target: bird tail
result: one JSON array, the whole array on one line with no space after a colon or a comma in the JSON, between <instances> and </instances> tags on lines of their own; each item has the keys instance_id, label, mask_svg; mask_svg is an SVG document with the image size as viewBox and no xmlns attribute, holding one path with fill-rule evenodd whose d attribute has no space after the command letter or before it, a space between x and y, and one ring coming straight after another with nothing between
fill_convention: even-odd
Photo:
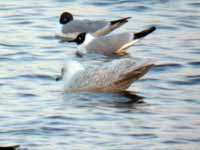
<instances>
[{"instance_id":1,"label":"bird tail","mask_svg":"<svg viewBox=\"0 0 200 150\"><path fill-rule=\"evenodd\" d=\"M132 17L127 17L120 19L111 21L110 24L112 25L119 24L123 24L129 21L127 20L131 18Z\"/></svg>"},{"instance_id":2,"label":"bird tail","mask_svg":"<svg viewBox=\"0 0 200 150\"><path fill-rule=\"evenodd\" d=\"M109 33L123 25L128 22L128 19L132 18L130 17L126 17L121 19L110 21L110 24L104 28L99 30L94 33L94 35L98 37L99 36L103 36Z\"/></svg>"},{"instance_id":3,"label":"bird tail","mask_svg":"<svg viewBox=\"0 0 200 150\"><path fill-rule=\"evenodd\" d=\"M154 27L151 27L142 31L135 33L134 34L134 39L133 37L134 40L143 38L149 34L156 30L156 27L152 26Z\"/></svg>"},{"instance_id":4,"label":"bird tail","mask_svg":"<svg viewBox=\"0 0 200 150\"><path fill-rule=\"evenodd\" d=\"M115 85L116 85L121 88L122 91L127 89L133 82L139 79L147 73L154 65L153 63L143 63L145 64L137 65L139 66L133 68L132 70L125 74L124 74L122 78L116 82L115 81Z\"/></svg>"},{"instance_id":5,"label":"bird tail","mask_svg":"<svg viewBox=\"0 0 200 150\"><path fill-rule=\"evenodd\" d=\"M133 36L133 40L130 42L125 44L120 48L118 50L117 49L115 53L118 55L125 55L127 54L126 49L132 46L139 41L141 41L139 40L143 38L157 29L155 28L157 27L152 26L154 27L151 27L142 31L134 33Z\"/></svg>"}]
</instances>

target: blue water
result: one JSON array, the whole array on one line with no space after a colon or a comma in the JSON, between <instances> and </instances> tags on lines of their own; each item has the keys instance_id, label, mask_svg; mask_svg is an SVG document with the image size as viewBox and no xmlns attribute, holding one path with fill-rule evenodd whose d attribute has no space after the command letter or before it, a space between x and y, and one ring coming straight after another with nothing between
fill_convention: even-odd
<instances>
[{"instance_id":1,"label":"blue water","mask_svg":"<svg viewBox=\"0 0 200 150\"><path fill-rule=\"evenodd\" d=\"M175 150L179 149L184 150L199 150L200 142L200 31L200 2L193 0L179 0L175 1L169 0L150 0L146 1L132 0L109 0L95 1L91 0L75 1L54 0L38 1L31 0L27 1L10 1L2 0L0 3L0 51L0 145L20 144L22 148L41 150L53 149L86 150L131 150L135 149L140 150ZM134 32L153 25L157 26L157 30L135 46L129 49L133 57L144 59L153 59L158 65L140 80L136 82L131 86L131 90L136 93L137 97L130 97L108 93L97 94L93 93L75 94L63 94L62 82L55 82L55 77L60 73L60 69L65 60L70 59L73 55L76 49L76 45L62 42L54 38L55 27L58 21L59 14L65 10L69 11L81 18L102 19L112 20L121 17L132 16L132 20L117 32L127 31ZM133 103L139 99L145 102L142 103Z\"/></svg>"}]
</instances>

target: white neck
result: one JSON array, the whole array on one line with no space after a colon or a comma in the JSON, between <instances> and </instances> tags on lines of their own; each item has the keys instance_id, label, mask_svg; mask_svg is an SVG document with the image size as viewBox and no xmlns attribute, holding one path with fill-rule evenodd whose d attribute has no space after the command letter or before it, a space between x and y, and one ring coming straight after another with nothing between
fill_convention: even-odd
<instances>
[{"instance_id":1,"label":"white neck","mask_svg":"<svg viewBox=\"0 0 200 150\"><path fill-rule=\"evenodd\" d=\"M66 73L65 71L64 75L63 79L64 77L65 87L68 87L70 84L71 79L72 81L73 76L75 76L79 71L84 70L84 68L79 62L75 61L71 61L67 63L66 66Z\"/></svg>"},{"instance_id":2,"label":"white neck","mask_svg":"<svg viewBox=\"0 0 200 150\"><path fill-rule=\"evenodd\" d=\"M95 40L95 38L92 34L88 33L87 32L84 43L82 44L86 45L90 43L94 38Z\"/></svg>"},{"instance_id":3,"label":"white neck","mask_svg":"<svg viewBox=\"0 0 200 150\"><path fill-rule=\"evenodd\" d=\"M56 34L62 34L62 31L63 25L59 23L60 24L57 24L56 30Z\"/></svg>"}]
</instances>

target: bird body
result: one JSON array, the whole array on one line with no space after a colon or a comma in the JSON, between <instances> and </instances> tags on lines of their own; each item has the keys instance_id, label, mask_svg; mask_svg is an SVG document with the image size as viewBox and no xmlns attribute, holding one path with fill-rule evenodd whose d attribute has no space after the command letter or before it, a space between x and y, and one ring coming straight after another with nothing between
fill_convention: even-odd
<instances>
[{"instance_id":1,"label":"bird body","mask_svg":"<svg viewBox=\"0 0 200 150\"><path fill-rule=\"evenodd\" d=\"M65 71L63 72L62 76L64 83L64 88L66 92L81 92L85 91L94 92L118 92L126 90L132 83L140 78L146 73L148 72L151 67L153 67L153 64L147 62L137 63L131 59L129 58L126 58L122 59L114 60L110 62L104 62L103 64L96 66L86 68L82 67L80 63L76 61L70 62L67 63L64 68ZM72 75L68 72L72 72L69 70L74 70L75 66L79 66L76 70Z\"/></svg>"},{"instance_id":2,"label":"bird body","mask_svg":"<svg viewBox=\"0 0 200 150\"><path fill-rule=\"evenodd\" d=\"M156 28L154 27L150 27L152 28L149 28L139 32L133 33L126 32L117 34L109 35L105 36L97 37L94 36L89 33L82 33L77 36L74 40L68 41L71 42L76 42L79 46L79 53L100 53L106 55L111 55L115 54L122 55L127 54L126 49L132 46L141 39L143 38L154 31Z\"/></svg>"},{"instance_id":3,"label":"bird body","mask_svg":"<svg viewBox=\"0 0 200 150\"><path fill-rule=\"evenodd\" d=\"M109 33L118 28L127 22L131 17L127 17L116 20L109 21L105 20L92 20L86 19L82 20L74 19L74 18L72 14L68 12L63 12L60 17L60 21L56 32L56 37L60 38L64 40L68 40L73 39L78 36L78 34L85 32L90 33L98 37L101 36L105 35Z\"/></svg>"}]
</instances>

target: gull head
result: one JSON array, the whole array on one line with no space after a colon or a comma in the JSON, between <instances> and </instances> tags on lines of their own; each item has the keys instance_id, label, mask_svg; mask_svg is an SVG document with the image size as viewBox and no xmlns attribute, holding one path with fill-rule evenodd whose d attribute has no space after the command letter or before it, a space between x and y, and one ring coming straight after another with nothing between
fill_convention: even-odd
<instances>
[{"instance_id":1,"label":"gull head","mask_svg":"<svg viewBox=\"0 0 200 150\"><path fill-rule=\"evenodd\" d=\"M74 75L78 72L82 70L84 70L84 68L78 61L70 60L71 61L67 61L67 62L61 69L61 75L56 78L56 81L62 80L62 79L66 80L70 80L73 76Z\"/></svg>"},{"instance_id":2,"label":"gull head","mask_svg":"<svg viewBox=\"0 0 200 150\"><path fill-rule=\"evenodd\" d=\"M84 32L79 34L78 35L74 40L68 41L69 42L74 42L78 45L82 45L80 44L86 45L90 43L95 37L91 34L89 33Z\"/></svg>"},{"instance_id":3,"label":"gull head","mask_svg":"<svg viewBox=\"0 0 200 150\"><path fill-rule=\"evenodd\" d=\"M64 12L60 15L59 22L57 25L56 30L56 36L57 36L60 37L58 36L63 36L63 31L62 33L63 27L63 26L73 20L73 17L71 13L68 12Z\"/></svg>"},{"instance_id":4,"label":"gull head","mask_svg":"<svg viewBox=\"0 0 200 150\"><path fill-rule=\"evenodd\" d=\"M84 44L85 38L87 33L85 32L78 34L78 36L74 39L70 41L67 42L74 42L78 45L82 44L83 42Z\"/></svg>"},{"instance_id":5,"label":"gull head","mask_svg":"<svg viewBox=\"0 0 200 150\"><path fill-rule=\"evenodd\" d=\"M71 13L67 12L63 12L60 16L60 21L59 19L60 24L64 24L63 25L68 23L73 20L73 15Z\"/></svg>"}]
</instances>

